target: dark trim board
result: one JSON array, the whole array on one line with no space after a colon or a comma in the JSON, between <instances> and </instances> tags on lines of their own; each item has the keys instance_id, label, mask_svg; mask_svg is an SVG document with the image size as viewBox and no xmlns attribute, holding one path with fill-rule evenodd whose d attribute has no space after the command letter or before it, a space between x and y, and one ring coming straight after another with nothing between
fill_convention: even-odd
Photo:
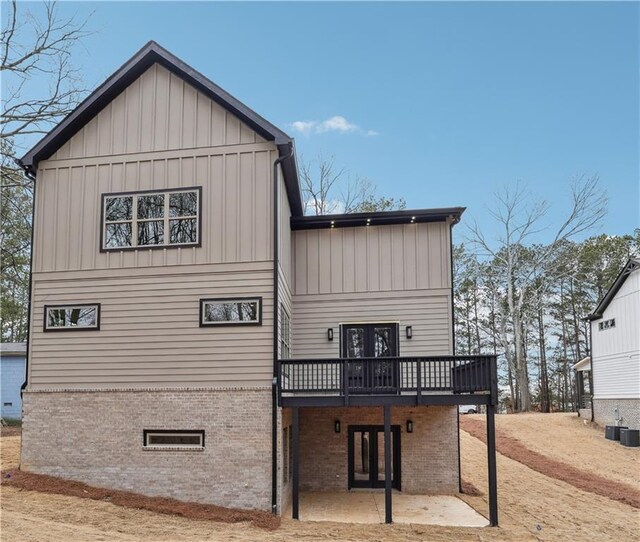
<instances>
[{"instance_id":1,"label":"dark trim board","mask_svg":"<svg viewBox=\"0 0 640 542\"><path fill-rule=\"evenodd\" d=\"M492 397L488 394L479 394L423 395L419 397L415 395L375 395L368 396L349 395L348 400L348 405L343 396L281 396L281 407L333 407L356 406L413 406L446 405L456 406L461 405L489 405Z\"/></svg>"},{"instance_id":2,"label":"dark trim board","mask_svg":"<svg viewBox=\"0 0 640 542\"><path fill-rule=\"evenodd\" d=\"M101 303L67 303L52 305L44 305L43 332L49 333L50 332L73 332L100 331L101 319ZM47 327L48 317L48 309L56 309L71 308L73 307L96 307L96 326L61 327Z\"/></svg>"},{"instance_id":3,"label":"dark trim board","mask_svg":"<svg viewBox=\"0 0 640 542\"><path fill-rule=\"evenodd\" d=\"M465 207L451 207L453 208L423 209L373 212L369 213L357 213L326 215L292 216L290 222L292 230L321 229L343 227L357 227L402 224L437 222L445 221L450 218L456 224L465 210Z\"/></svg>"},{"instance_id":4,"label":"dark trim board","mask_svg":"<svg viewBox=\"0 0 640 542\"><path fill-rule=\"evenodd\" d=\"M217 298L201 298L199 301L199 319L200 327L204 328L233 326L237 327L250 326L262 326L263 308L263 298L260 296L254 296L252 297L239 297ZM204 302L230 302L232 301L256 301L258 304L258 321L238 321L216 322L203 322L204 310Z\"/></svg>"}]
</instances>

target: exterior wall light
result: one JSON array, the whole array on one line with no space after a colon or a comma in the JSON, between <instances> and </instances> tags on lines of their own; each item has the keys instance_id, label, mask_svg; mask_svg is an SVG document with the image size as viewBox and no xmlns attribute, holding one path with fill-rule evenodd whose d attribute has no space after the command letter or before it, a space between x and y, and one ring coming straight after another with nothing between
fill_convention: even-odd
<instances>
[{"instance_id":1,"label":"exterior wall light","mask_svg":"<svg viewBox=\"0 0 640 542\"><path fill-rule=\"evenodd\" d=\"M412 339L412 326L407 326L406 329L406 338L408 339Z\"/></svg>"},{"instance_id":2,"label":"exterior wall light","mask_svg":"<svg viewBox=\"0 0 640 542\"><path fill-rule=\"evenodd\" d=\"M406 423L406 429L407 433L413 433L413 421L411 420L407 420Z\"/></svg>"},{"instance_id":3,"label":"exterior wall light","mask_svg":"<svg viewBox=\"0 0 640 542\"><path fill-rule=\"evenodd\" d=\"M327 333L327 337L328 341L333 341L334 337L333 330L333 328L328 328Z\"/></svg>"},{"instance_id":4,"label":"exterior wall light","mask_svg":"<svg viewBox=\"0 0 640 542\"><path fill-rule=\"evenodd\" d=\"M340 433L341 431L341 423L339 420L335 420L334 423L334 432L336 433Z\"/></svg>"}]
</instances>

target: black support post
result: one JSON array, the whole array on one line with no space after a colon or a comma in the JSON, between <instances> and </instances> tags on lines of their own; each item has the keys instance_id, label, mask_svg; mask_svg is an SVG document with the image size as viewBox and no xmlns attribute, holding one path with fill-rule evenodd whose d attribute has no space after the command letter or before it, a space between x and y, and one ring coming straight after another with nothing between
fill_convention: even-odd
<instances>
[{"instance_id":1,"label":"black support post","mask_svg":"<svg viewBox=\"0 0 640 542\"><path fill-rule=\"evenodd\" d=\"M299 518L299 437L299 407L293 407L292 412L292 431L293 429L292 438L292 502L292 518L298 520Z\"/></svg>"},{"instance_id":2,"label":"black support post","mask_svg":"<svg viewBox=\"0 0 640 542\"><path fill-rule=\"evenodd\" d=\"M392 523L392 460L391 455L392 447L391 424L391 405L384 405L384 429L385 441L384 445L385 467L385 523Z\"/></svg>"},{"instance_id":3,"label":"black support post","mask_svg":"<svg viewBox=\"0 0 640 542\"><path fill-rule=\"evenodd\" d=\"M491 526L498 526L497 480L496 456L495 433L495 405L492 400L487 406L487 442L488 464L489 508L489 518Z\"/></svg>"}]
</instances>

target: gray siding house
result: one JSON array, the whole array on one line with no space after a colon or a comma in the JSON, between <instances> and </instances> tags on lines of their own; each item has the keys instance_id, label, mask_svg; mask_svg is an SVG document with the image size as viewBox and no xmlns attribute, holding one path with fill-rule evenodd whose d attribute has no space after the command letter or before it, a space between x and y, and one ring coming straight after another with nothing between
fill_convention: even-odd
<instances>
[{"instance_id":1,"label":"gray siding house","mask_svg":"<svg viewBox=\"0 0 640 542\"><path fill-rule=\"evenodd\" d=\"M154 42L148 43L20 160L25 172L36 179L29 348L21 468L98 485L185 500L299 515L299 492L382 487L386 494L386 521L392 521L392 489L415 493L457 493L460 489L458 404L487 404L490 522L498 524L493 423L497 392L495 357L453 355L451 231L465 209L460 207L346 215L304 216L293 139Z\"/></svg>"},{"instance_id":2,"label":"gray siding house","mask_svg":"<svg viewBox=\"0 0 640 542\"><path fill-rule=\"evenodd\" d=\"M19 343L4 343L0 344L0 395L1 417L4 420L19 420L22 414L21 387L25 380L26 350L26 344L23 342Z\"/></svg>"}]
</instances>

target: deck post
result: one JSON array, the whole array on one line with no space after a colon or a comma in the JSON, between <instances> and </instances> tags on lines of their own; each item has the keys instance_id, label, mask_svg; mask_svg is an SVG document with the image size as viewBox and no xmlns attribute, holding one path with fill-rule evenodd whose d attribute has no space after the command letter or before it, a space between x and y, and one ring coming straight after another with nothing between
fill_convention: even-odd
<instances>
[{"instance_id":1,"label":"deck post","mask_svg":"<svg viewBox=\"0 0 640 542\"><path fill-rule=\"evenodd\" d=\"M293 407L292 410L292 464L292 518L298 521L299 517L299 407Z\"/></svg>"},{"instance_id":2,"label":"deck post","mask_svg":"<svg viewBox=\"0 0 640 542\"><path fill-rule=\"evenodd\" d=\"M491 400L487 406L487 442L488 464L489 514L490 526L498 526L497 482L496 461L495 428L495 404Z\"/></svg>"},{"instance_id":3,"label":"deck post","mask_svg":"<svg viewBox=\"0 0 640 542\"><path fill-rule=\"evenodd\" d=\"M391 424L391 405L384 405L384 430L385 440L384 444L385 466L385 523L389 524L392 523L392 462L391 453L392 447Z\"/></svg>"}]
</instances>

